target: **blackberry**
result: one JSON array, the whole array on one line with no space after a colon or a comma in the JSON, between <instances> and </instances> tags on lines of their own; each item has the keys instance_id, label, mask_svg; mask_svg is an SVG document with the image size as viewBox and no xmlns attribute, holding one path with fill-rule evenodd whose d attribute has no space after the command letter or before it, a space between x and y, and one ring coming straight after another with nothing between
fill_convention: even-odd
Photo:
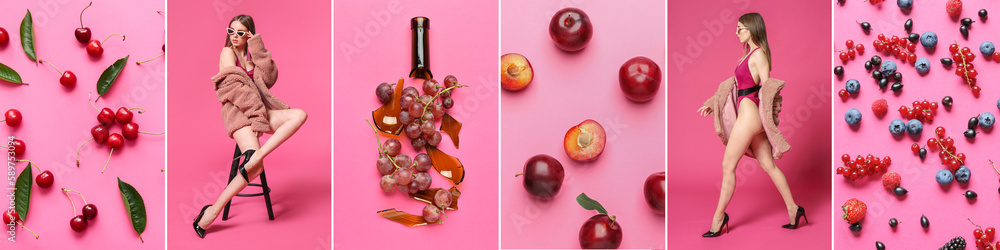
<instances>
[{"instance_id":1,"label":"blackberry","mask_svg":"<svg viewBox=\"0 0 1000 250\"><path fill-rule=\"evenodd\" d=\"M941 250L964 250L966 246L966 242L964 238L961 236L959 236L952 239L942 247L938 249Z\"/></svg>"}]
</instances>

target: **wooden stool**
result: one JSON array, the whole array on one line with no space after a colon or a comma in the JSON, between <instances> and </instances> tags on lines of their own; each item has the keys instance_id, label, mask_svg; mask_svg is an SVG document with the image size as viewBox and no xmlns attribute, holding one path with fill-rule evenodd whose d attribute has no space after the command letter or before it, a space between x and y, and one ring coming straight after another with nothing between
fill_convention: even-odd
<instances>
[{"instance_id":1,"label":"wooden stool","mask_svg":"<svg viewBox=\"0 0 1000 250\"><path fill-rule=\"evenodd\" d=\"M262 163L261 166L261 172L259 176L260 184L248 183L248 187L253 186L262 187L262 193L243 194L239 193L235 196L244 197L254 197L263 195L268 214L269 220L274 220L274 216L271 202L269 194L271 190L268 186ZM230 182L239 175L238 169L240 164L240 159L234 159L232 163L231 169L228 181ZM222 220L227 220L232 200L231 200L225 205ZM242 152L237 144L233 158L239 157Z\"/></svg>"}]
</instances>

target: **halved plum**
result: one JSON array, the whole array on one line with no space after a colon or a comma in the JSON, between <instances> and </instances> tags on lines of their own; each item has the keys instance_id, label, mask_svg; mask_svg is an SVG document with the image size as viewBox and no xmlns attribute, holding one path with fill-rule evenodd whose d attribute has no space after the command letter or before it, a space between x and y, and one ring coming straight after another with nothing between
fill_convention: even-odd
<instances>
[{"instance_id":1,"label":"halved plum","mask_svg":"<svg viewBox=\"0 0 1000 250\"><path fill-rule=\"evenodd\" d=\"M522 55L515 53L509 53L501 56L501 87L506 90L513 91L517 91L525 88L533 81L533 70L529 61Z\"/></svg>"},{"instance_id":2,"label":"halved plum","mask_svg":"<svg viewBox=\"0 0 1000 250\"><path fill-rule=\"evenodd\" d=\"M603 152L606 141L606 134L604 128L598 122L588 119L575 126L570 128L565 137L564 142L564 147L568 156L574 160L579 161L590 161L595 159Z\"/></svg>"}]
</instances>

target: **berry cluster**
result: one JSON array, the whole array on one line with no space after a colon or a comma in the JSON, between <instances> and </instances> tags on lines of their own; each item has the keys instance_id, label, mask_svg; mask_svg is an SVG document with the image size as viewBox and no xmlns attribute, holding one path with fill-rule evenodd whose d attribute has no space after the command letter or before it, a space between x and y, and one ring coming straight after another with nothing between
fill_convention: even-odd
<instances>
[{"instance_id":1,"label":"berry cluster","mask_svg":"<svg viewBox=\"0 0 1000 250\"><path fill-rule=\"evenodd\" d=\"M965 137L970 139L974 139L977 133L975 130L976 127L991 128L995 122L995 117L992 113L988 112L984 112L983 114L970 118L968 122L968 129L963 133Z\"/></svg>"},{"instance_id":2,"label":"berry cluster","mask_svg":"<svg viewBox=\"0 0 1000 250\"><path fill-rule=\"evenodd\" d=\"M384 141L379 147L379 158L376 165L378 171L382 177L380 181L381 188L386 192L391 192L395 187L406 193L414 193L426 190L430 187L432 181L431 177L427 172L432 166L431 157L424 153L420 153L412 159L406 154L401 153L402 144L396 139L391 138Z\"/></svg>"},{"instance_id":3,"label":"berry cluster","mask_svg":"<svg viewBox=\"0 0 1000 250\"><path fill-rule=\"evenodd\" d=\"M968 47L961 47L961 49L956 41L955 43L949 46L949 50L952 54L952 58L957 64L955 72L956 75L963 77L964 82L968 85L974 96L978 97L981 89L976 83L976 78L978 75L978 71L974 69L974 66L971 62L975 60L976 56Z\"/></svg>"},{"instance_id":4,"label":"berry cluster","mask_svg":"<svg viewBox=\"0 0 1000 250\"><path fill-rule=\"evenodd\" d=\"M914 119L918 120L922 122L932 122L936 114L936 112L939 106L937 102L930 102L926 100L920 101L913 101L912 107L900 106L898 110L903 119Z\"/></svg>"},{"instance_id":5,"label":"berry cluster","mask_svg":"<svg viewBox=\"0 0 1000 250\"><path fill-rule=\"evenodd\" d=\"M935 129L935 137L927 139L927 147L932 150L940 150L939 154L942 164L946 166L949 170L953 172L963 165L966 158L965 153L956 153L957 149L954 145L954 140L950 137L945 137L946 129L940 126Z\"/></svg>"},{"instance_id":6,"label":"berry cluster","mask_svg":"<svg viewBox=\"0 0 1000 250\"><path fill-rule=\"evenodd\" d=\"M854 59L857 54L863 54L865 49L863 44L855 44L853 40L847 40L845 43L847 49L835 51L839 52L839 58L844 62L848 61L848 59Z\"/></svg>"},{"instance_id":7,"label":"berry cluster","mask_svg":"<svg viewBox=\"0 0 1000 250\"><path fill-rule=\"evenodd\" d=\"M867 176L885 172L891 163L891 159L888 155L883 158L876 157L870 154L865 157L858 155L856 159L852 160L849 154L842 155L842 159L844 166L838 167L836 173L839 175L843 175L845 179L852 180L857 180Z\"/></svg>"},{"instance_id":8,"label":"berry cluster","mask_svg":"<svg viewBox=\"0 0 1000 250\"><path fill-rule=\"evenodd\" d=\"M984 231L981 226L977 225L969 219L970 223L971 223L977 227L973 232L974 239L976 239L976 246L981 249L990 250L994 250L1000 248L1000 241L996 242L996 244L993 243L994 237L996 233L996 229L993 227L987 227Z\"/></svg>"},{"instance_id":9,"label":"berry cluster","mask_svg":"<svg viewBox=\"0 0 1000 250\"><path fill-rule=\"evenodd\" d=\"M74 212L74 217L70 220L70 225L73 230L77 232L81 232L85 230L88 225L88 221L93 220L96 216L98 211L96 205L87 203L85 199L80 192L74 190L70 190L63 188L62 190L66 196L70 199L72 207ZM69 192L73 192L80 196L84 203L81 214L76 214L75 203L71 197L69 196Z\"/></svg>"},{"instance_id":10,"label":"berry cluster","mask_svg":"<svg viewBox=\"0 0 1000 250\"><path fill-rule=\"evenodd\" d=\"M451 75L444 77L443 86L433 79L425 80L422 87L424 95L420 95L418 90L412 86L404 88L400 97L401 111L398 119L404 126L406 135L411 139L411 145L416 150L421 150L425 145L437 146L442 138L441 133L437 131L434 122L443 118L446 109L454 107L454 101L451 97L452 89L460 87L468 87L464 85L458 85L457 78ZM376 89L376 95L381 103L385 104L389 102L393 95L393 89L390 83L381 83Z\"/></svg>"},{"instance_id":11,"label":"berry cluster","mask_svg":"<svg viewBox=\"0 0 1000 250\"><path fill-rule=\"evenodd\" d=\"M894 35L890 38L888 38L883 34L879 34L877 40L872 43L876 51L881 51L887 54L893 55L904 63L908 62L913 63L917 60L915 53L916 47L916 43L912 42L905 38L901 38Z\"/></svg>"},{"instance_id":12,"label":"berry cluster","mask_svg":"<svg viewBox=\"0 0 1000 250\"><path fill-rule=\"evenodd\" d=\"M139 125L131 120L135 114L130 110L137 109L140 115L146 111L141 108L132 108L120 107L115 113L109 108L98 109L88 99L88 103L90 103L94 109L98 111L97 119L99 123L91 129L91 133L92 137L86 141L78 148L77 161L77 165L79 168L79 154L83 146L92 140L98 143L105 143L111 149L108 160L101 172L105 171L111 156L115 149L119 149L124 146L124 139L133 140L137 139L139 133L154 135L160 135L166 132L154 133L139 131ZM109 128L117 122L123 125L121 129L121 134L117 133L110 133Z\"/></svg>"}]
</instances>

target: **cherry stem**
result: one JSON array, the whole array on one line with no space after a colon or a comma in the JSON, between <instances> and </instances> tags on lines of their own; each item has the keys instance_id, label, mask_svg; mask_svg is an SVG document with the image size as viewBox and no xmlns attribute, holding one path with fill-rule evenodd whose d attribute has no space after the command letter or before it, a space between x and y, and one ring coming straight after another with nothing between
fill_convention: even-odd
<instances>
[{"instance_id":1,"label":"cherry stem","mask_svg":"<svg viewBox=\"0 0 1000 250\"><path fill-rule=\"evenodd\" d=\"M17 225L18 224L24 229L28 231L36 237L37 240L39 237L38 235L31 230L24 226L24 225L21 221L17 221Z\"/></svg>"},{"instance_id":2,"label":"cherry stem","mask_svg":"<svg viewBox=\"0 0 1000 250\"><path fill-rule=\"evenodd\" d=\"M92 138L90 138L82 144L80 146L78 149L76 163L77 167L81 166L80 165L80 163L79 158L82 147L86 144L92 140L94 139Z\"/></svg>"},{"instance_id":3,"label":"cherry stem","mask_svg":"<svg viewBox=\"0 0 1000 250\"><path fill-rule=\"evenodd\" d=\"M523 173L519 173L514 176L516 177L518 177L525 174Z\"/></svg>"},{"instance_id":4,"label":"cherry stem","mask_svg":"<svg viewBox=\"0 0 1000 250\"><path fill-rule=\"evenodd\" d=\"M616 216L611 216L612 221L611 222L611 226L614 226L616 220Z\"/></svg>"},{"instance_id":5,"label":"cherry stem","mask_svg":"<svg viewBox=\"0 0 1000 250\"><path fill-rule=\"evenodd\" d=\"M72 209L74 214L74 217L78 215L77 214L75 208L75 203L69 195L66 188L62 188L62 190L66 196L71 202Z\"/></svg>"},{"instance_id":6,"label":"cherry stem","mask_svg":"<svg viewBox=\"0 0 1000 250\"><path fill-rule=\"evenodd\" d=\"M157 10L159 11L155 11L160 14L165 14L165 11L163 11Z\"/></svg>"},{"instance_id":7,"label":"cherry stem","mask_svg":"<svg viewBox=\"0 0 1000 250\"><path fill-rule=\"evenodd\" d=\"M82 16L84 11L92 5L92 2L91 2L82 10L81 11L80 16L80 20L81 28L84 28L82 20Z\"/></svg>"},{"instance_id":8,"label":"cherry stem","mask_svg":"<svg viewBox=\"0 0 1000 250\"><path fill-rule=\"evenodd\" d=\"M140 114L141 114L145 112L146 110L142 108L132 108L128 109L129 111L134 110L140 110L136 112Z\"/></svg>"},{"instance_id":9,"label":"cherry stem","mask_svg":"<svg viewBox=\"0 0 1000 250\"><path fill-rule=\"evenodd\" d=\"M48 61L42 60L40 60L40 61L48 64L58 72L61 74L63 72L61 71Z\"/></svg>"},{"instance_id":10,"label":"cherry stem","mask_svg":"<svg viewBox=\"0 0 1000 250\"><path fill-rule=\"evenodd\" d=\"M113 34L109 35L104 41L102 41L101 45L102 45L111 37L117 35L117 36L121 36L123 38L123 42L125 40L125 36L120 34Z\"/></svg>"},{"instance_id":11,"label":"cherry stem","mask_svg":"<svg viewBox=\"0 0 1000 250\"><path fill-rule=\"evenodd\" d=\"M139 65L143 63L148 63L146 62L152 61L163 56L165 53L166 52L162 53L155 57L147 60L136 62L137 65Z\"/></svg>"},{"instance_id":12,"label":"cherry stem","mask_svg":"<svg viewBox=\"0 0 1000 250\"><path fill-rule=\"evenodd\" d=\"M989 160L989 161L995 170L996 171L999 173L1000 173L1000 170L998 170L995 164L992 160Z\"/></svg>"},{"instance_id":13,"label":"cherry stem","mask_svg":"<svg viewBox=\"0 0 1000 250\"><path fill-rule=\"evenodd\" d=\"M16 162L27 162L31 165L34 165L39 172L43 172L42 171L38 166L37 164L29 160L16 160Z\"/></svg>"},{"instance_id":14,"label":"cherry stem","mask_svg":"<svg viewBox=\"0 0 1000 250\"><path fill-rule=\"evenodd\" d=\"M95 110L96 111L101 112L100 109L96 108L96 105L95 107L94 102L96 102L96 100L92 102L91 100L92 94L92 92L88 94L88 102ZM99 95L98 98L100 97Z\"/></svg>"},{"instance_id":15,"label":"cherry stem","mask_svg":"<svg viewBox=\"0 0 1000 250\"><path fill-rule=\"evenodd\" d=\"M140 131L137 132L150 135L160 135L165 134L165 130L164 132L155 133Z\"/></svg>"},{"instance_id":16,"label":"cherry stem","mask_svg":"<svg viewBox=\"0 0 1000 250\"><path fill-rule=\"evenodd\" d=\"M111 156L113 153L114 148L113 147L109 153L109 156L104 167L101 172L102 173L104 173L110 161Z\"/></svg>"},{"instance_id":17,"label":"cherry stem","mask_svg":"<svg viewBox=\"0 0 1000 250\"><path fill-rule=\"evenodd\" d=\"M86 200L83 195L79 191L62 188L63 191L67 193L67 197L68 196L68 192L73 192L78 194L76 195L79 195L85 204L90 204L86 202Z\"/></svg>"}]
</instances>

